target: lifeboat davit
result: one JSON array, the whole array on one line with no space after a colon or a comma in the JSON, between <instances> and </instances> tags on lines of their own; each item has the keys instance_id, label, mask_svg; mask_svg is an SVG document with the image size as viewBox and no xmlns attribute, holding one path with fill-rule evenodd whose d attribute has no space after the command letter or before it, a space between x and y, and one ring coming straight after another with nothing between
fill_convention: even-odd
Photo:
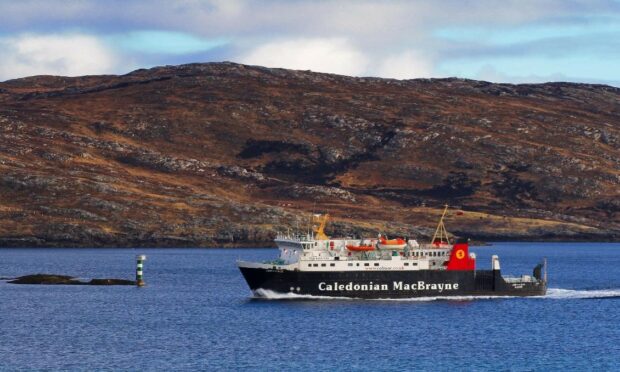
<instances>
[{"instance_id":1,"label":"lifeboat davit","mask_svg":"<svg viewBox=\"0 0 620 372\"><path fill-rule=\"evenodd\" d=\"M379 241L378 246L379 249L390 250L400 250L404 249L406 245L406 241L402 238L390 239L381 238Z\"/></svg>"},{"instance_id":2,"label":"lifeboat davit","mask_svg":"<svg viewBox=\"0 0 620 372\"><path fill-rule=\"evenodd\" d=\"M361 252L372 251L376 248L372 245L346 245L346 248L351 251L356 252Z\"/></svg>"}]
</instances>

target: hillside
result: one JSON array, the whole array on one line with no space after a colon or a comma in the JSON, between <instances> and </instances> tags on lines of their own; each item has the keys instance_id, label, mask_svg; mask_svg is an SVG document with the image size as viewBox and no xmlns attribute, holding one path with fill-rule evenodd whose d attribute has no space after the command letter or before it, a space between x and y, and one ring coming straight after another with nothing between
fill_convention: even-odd
<instances>
[{"instance_id":1,"label":"hillside","mask_svg":"<svg viewBox=\"0 0 620 372\"><path fill-rule=\"evenodd\" d=\"M224 63L157 67L120 76L51 77L41 76L0 82L0 246L269 246L276 230L306 226L310 211L327 211L335 218L327 231L336 234L375 234L379 231L411 236L428 236L445 202L464 213L453 213L446 225L454 233L479 239L594 240L620 240L620 89L607 86L563 83L515 85L458 79L420 79L403 81L373 78L361 78Z\"/></svg>"}]
</instances>

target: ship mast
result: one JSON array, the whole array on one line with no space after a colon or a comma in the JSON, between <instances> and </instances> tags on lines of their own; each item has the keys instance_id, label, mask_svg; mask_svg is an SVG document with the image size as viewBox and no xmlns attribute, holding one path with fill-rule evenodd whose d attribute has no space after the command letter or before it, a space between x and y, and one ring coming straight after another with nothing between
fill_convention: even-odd
<instances>
[{"instance_id":1,"label":"ship mast","mask_svg":"<svg viewBox=\"0 0 620 372\"><path fill-rule=\"evenodd\" d=\"M431 244L434 244L438 238L440 244L444 242L444 238L446 243L449 243L449 240L448 233L445 227L444 223L444 219L446 215L448 209L448 205L446 204L443 212L440 219L435 232L431 241Z\"/></svg>"},{"instance_id":2,"label":"ship mast","mask_svg":"<svg viewBox=\"0 0 620 372\"><path fill-rule=\"evenodd\" d=\"M317 226L313 226L313 230L315 233L315 239L318 240L329 240L329 237L325 234L324 229L328 220L329 216L329 214L325 214L324 216L318 215L313 215L313 218L314 222L320 224Z\"/></svg>"}]
</instances>

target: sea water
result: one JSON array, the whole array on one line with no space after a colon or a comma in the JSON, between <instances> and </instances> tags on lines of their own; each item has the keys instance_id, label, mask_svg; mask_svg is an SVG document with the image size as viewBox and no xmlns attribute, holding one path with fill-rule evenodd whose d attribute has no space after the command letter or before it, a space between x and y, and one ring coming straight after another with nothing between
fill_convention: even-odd
<instances>
[{"instance_id":1,"label":"sea water","mask_svg":"<svg viewBox=\"0 0 620 372\"><path fill-rule=\"evenodd\" d=\"M533 267L544 257L548 259L549 294L539 298L481 298L463 297L455 299L373 300L319 299L273 294L273 299L254 299L235 264L236 259L264 261L277 255L276 249L0 249L0 278L39 273L67 274L82 278L132 278L135 270L135 254L147 254L144 271L147 287L119 286L66 286L12 285L0 280L0 370L237 370L487 370L620 370L620 244L528 243L499 243L471 249L478 255L478 267L489 268L492 254L499 254L503 274L530 274Z\"/></svg>"}]
</instances>

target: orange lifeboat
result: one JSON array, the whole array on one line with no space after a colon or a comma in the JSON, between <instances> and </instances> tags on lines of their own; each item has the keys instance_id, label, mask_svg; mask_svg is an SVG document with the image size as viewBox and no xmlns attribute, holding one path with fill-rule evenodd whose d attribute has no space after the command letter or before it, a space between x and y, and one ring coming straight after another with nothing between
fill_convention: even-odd
<instances>
[{"instance_id":1,"label":"orange lifeboat","mask_svg":"<svg viewBox=\"0 0 620 372\"><path fill-rule=\"evenodd\" d=\"M372 251L376 248L374 246L370 245L346 245L346 248L351 251L356 252L361 252Z\"/></svg>"},{"instance_id":2,"label":"orange lifeboat","mask_svg":"<svg viewBox=\"0 0 620 372\"><path fill-rule=\"evenodd\" d=\"M401 238L391 239L386 239L385 237L381 237L379 241L378 247L381 249L390 250L399 250L403 249L406 245L406 241L405 240Z\"/></svg>"}]
</instances>

